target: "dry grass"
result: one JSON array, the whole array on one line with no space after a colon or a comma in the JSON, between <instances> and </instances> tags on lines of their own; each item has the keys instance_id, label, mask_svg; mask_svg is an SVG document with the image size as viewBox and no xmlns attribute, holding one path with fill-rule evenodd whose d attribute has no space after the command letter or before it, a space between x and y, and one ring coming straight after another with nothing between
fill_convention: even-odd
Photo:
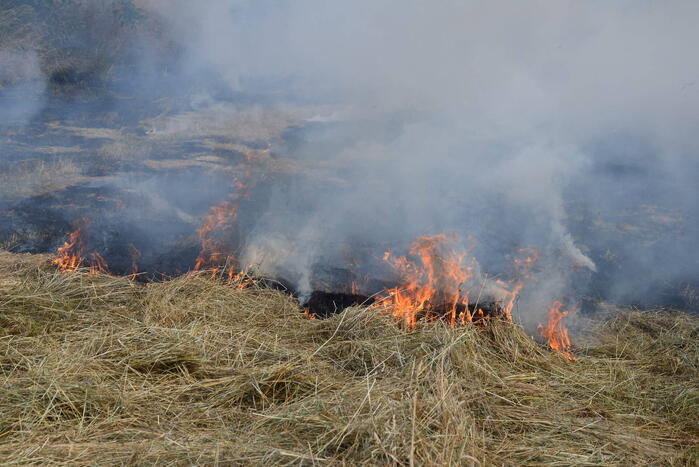
<instances>
[{"instance_id":1,"label":"dry grass","mask_svg":"<svg viewBox=\"0 0 699 467\"><path fill-rule=\"evenodd\" d=\"M355 308L325 321L305 319L291 297L262 287L240 290L193 275L145 287L120 278L82 274L57 274L45 266L46 257L0 254L0 361L0 458L5 465L28 464L102 465L107 464L404 464L543 465L658 464L695 465L699 456L697 320L680 314L620 312L596 331L599 344L578 352L573 364L541 347L514 325L451 329L435 323L408 334L399 330L385 313Z\"/></svg>"},{"instance_id":2,"label":"dry grass","mask_svg":"<svg viewBox=\"0 0 699 467\"><path fill-rule=\"evenodd\" d=\"M44 195L88 180L78 166L69 159L63 159L52 162L36 159L32 159L19 162L12 165L6 170L0 172L0 200L13 200Z\"/></svg>"}]
</instances>

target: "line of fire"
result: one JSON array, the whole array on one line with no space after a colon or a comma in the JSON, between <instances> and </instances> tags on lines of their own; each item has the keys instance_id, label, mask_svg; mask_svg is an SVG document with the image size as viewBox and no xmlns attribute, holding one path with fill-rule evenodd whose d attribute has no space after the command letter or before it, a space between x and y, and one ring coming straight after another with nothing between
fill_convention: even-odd
<instances>
[{"instance_id":1,"label":"line of fire","mask_svg":"<svg viewBox=\"0 0 699 467\"><path fill-rule=\"evenodd\" d=\"M361 256L353 254L353 245L345 245L342 252L347 260L342 274L334 274L328 286L305 293L298 290L284 276L268 277L258 273L258 265L241 263L238 253L242 241L238 217L242 202L247 201L260 177L254 166L261 153L250 153L241 161L240 174L232 181L232 194L226 199L212 206L202 215L196 233L199 251L188 269L214 280L227 282L231 287L246 288L259 284L282 288L298 298L304 314L310 319L321 319L341 312L349 307L363 307L381 310L395 317L396 324L409 333L423 325L439 321L450 326L486 326L493 321L515 322L519 295L527 286L535 287L540 254L535 248L520 248L511 256L506 278L484 274L463 238L454 232L426 234L413 239L409 244L386 249L362 247ZM186 268L165 272L143 270L138 266L143 254L133 242L124 242L121 251L111 251L111 257L118 257L121 267L111 269L105 253L94 249L91 231L99 231L99 226L86 216L75 219L64 243L56 249L52 262L62 272L86 271L90 274L108 274L121 275L145 284L153 280L165 280L173 274L188 273ZM575 303L567 304L564 296L547 305L546 311L547 321L538 324L540 337L549 348L572 360L572 342L565 324L566 316L577 311ZM371 276L378 269L387 273L380 278Z\"/></svg>"}]
</instances>

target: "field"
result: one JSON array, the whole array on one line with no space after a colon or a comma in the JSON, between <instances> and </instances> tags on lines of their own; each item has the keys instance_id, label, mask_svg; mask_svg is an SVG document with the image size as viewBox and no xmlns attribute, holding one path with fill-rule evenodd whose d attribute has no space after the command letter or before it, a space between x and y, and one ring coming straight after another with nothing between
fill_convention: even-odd
<instances>
[{"instance_id":1,"label":"field","mask_svg":"<svg viewBox=\"0 0 699 467\"><path fill-rule=\"evenodd\" d=\"M653 145L643 130L637 148L612 125L610 148L592 138L607 154L588 168L593 184L567 187L586 195L560 197L571 239L598 266L595 273L575 271L571 292L581 311L565 319L573 335L572 359L535 340L537 307L514 312L514 322L471 323L450 327L444 322L419 323L408 333L384 305L349 308L324 320L307 315L289 291L301 282L297 268L309 273L311 291L354 293L353 256L390 252L401 222L425 204L427 214L465 219L464 239L478 229L480 250L498 253L482 263L486 279L499 279L526 229L539 223L536 211L520 220L497 201L468 189L478 171L431 201L412 198L446 182L425 178L434 146L452 146L451 139L400 138L412 128L422 135L421 112L401 112L362 111L362 99L348 106L333 93L296 94L294 75L238 77L201 62L191 66L192 39L161 16L167 3L154 0L4 0L0 6L0 462L4 465L615 465L699 465L699 285L692 253L699 233L692 189L634 159ZM50 260L82 219L89 226L84 255L103 255L111 275L83 270L59 272ZM264 282L212 280L213 261L192 272L205 253L247 269L238 254L257 233L262 240L246 253ZM213 250L201 233L222 205L229 216L209 238L229 249ZM413 172L406 154L425 145ZM685 102L695 83L678 75ZM535 192L543 178L524 176ZM385 277L368 277L386 291ZM372 244L370 233L387 232ZM517 41L517 58L528 41ZM395 167L379 163L395 156Z\"/></svg>"},{"instance_id":2,"label":"field","mask_svg":"<svg viewBox=\"0 0 699 467\"><path fill-rule=\"evenodd\" d=\"M677 312L608 309L604 317L589 316L588 333L578 339L572 362L538 344L514 324L450 328L436 322L409 333L399 329L389 314L377 309L354 308L326 320L308 319L289 295L263 287L237 288L194 274L146 286L121 278L83 273L56 273L46 256L2 253L0 257L0 366L2 373L0 428L0 457L5 465L204 464L344 465L377 464L443 465L447 464L496 465L695 465L699 458L699 338L699 320Z\"/></svg>"}]
</instances>

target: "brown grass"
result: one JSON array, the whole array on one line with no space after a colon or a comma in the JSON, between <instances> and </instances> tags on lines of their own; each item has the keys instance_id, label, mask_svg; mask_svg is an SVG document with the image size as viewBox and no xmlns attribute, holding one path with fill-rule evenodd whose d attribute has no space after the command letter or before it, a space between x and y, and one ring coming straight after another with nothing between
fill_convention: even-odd
<instances>
[{"instance_id":1,"label":"brown grass","mask_svg":"<svg viewBox=\"0 0 699 467\"><path fill-rule=\"evenodd\" d=\"M620 311L594 331L599 344L576 352L576 360L571 363L540 346L517 327L503 323L486 328L466 327L452 329L436 323L406 334L383 312L356 308L327 320L307 320L289 295L263 288L237 289L193 274L145 287L121 278L57 273L46 267L46 257L0 254L0 361L0 458L4 464L269 464L562 465L655 464L694 465L699 457L699 391L697 383L699 321L681 314Z\"/></svg>"},{"instance_id":2,"label":"brown grass","mask_svg":"<svg viewBox=\"0 0 699 467\"><path fill-rule=\"evenodd\" d=\"M52 162L48 162L37 159L32 159L16 163L0 173L0 200L14 200L37 196L45 195L88 180L78 166L69 159L63 159Z\"/></svg>"}]
</instances>

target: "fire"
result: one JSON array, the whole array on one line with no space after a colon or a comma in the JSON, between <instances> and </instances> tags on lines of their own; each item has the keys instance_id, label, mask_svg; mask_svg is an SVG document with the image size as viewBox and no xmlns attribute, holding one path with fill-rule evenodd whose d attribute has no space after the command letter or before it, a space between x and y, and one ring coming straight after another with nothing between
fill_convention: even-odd
<instances>
[{"instance_id":1,"label":"fire","mask_svg":"<svg viewBox=\"0 0 699 467\"><path fill-rule=\"evenodd\" d=\"M562 320L570 313L575 311L575 307L564 310L564 304L559 301L555 301L548 310L548 323L539 325L540 333L543 338L547 340L550 348L558 352L568 359L572 361L572 355L570 351L571 347L571 342L568 331Z\"/></svg>"},{"instance_id":2,"label":"fire","mask_svg":"<svg viewBox=\"0 0 699 467\"><path fill-rule=\"evenodd\" d=\"M233 286L239 289L244 289L258 284L259 280L248 273L248 270L243 270L237 271L233 265L224 265L226 266L212 268L210 271L210 280L217 280L226 282L228 285Z\"/></svg>"},{"instance_id":3,"label":"fire","mask_svg":"<svg viewBox=\"0 0 699 467\"><path fill-rule=\"evenodd\" d=\"M532 248L519 249L519 258L513 260L510 281L495 278L481 277L476 261L469 255L468 250L461 248L458 236L449 233L430 236L422 236L413 241L408 255L396 257L389 251L384 254L384 258L402 278L401 285L387 290L380 303L387 306L409 331L414 328L419 320L428 321L444 318L451 326L476 321L482 324L495 317L511 322L513 309L526 281L532 277L532 271L538 263L539 253Z\"/></svg>"},{"instance_id":4,"label":"fire","mask_svg":"<svg viewBox=\"0 0 699 467\"><path fill-rule=\"evenodd\" d=\"M89 266L89 271L91 274L104 273L108 273L108 267L106 262L100 254L95 252L86 253L89 240L89 233L86 231L90 221L86 218L82 217L75 221L73 225L74 229L69 235L69 239L65 242L63 246L58 248L56 256L52 263L57 266L60 271L66 272L75 271L84 266L87 258Z\"/></svg>"},{"instance_id":5,"label":"fire","mask_svg":"<svg viewBox=\"0 0 699 467\"><path fill-rule=\"evenodd\" d=\"M90 261L90 265L89 274L109 274L109 269L107 264L103 257L99 253L93 252L89 254Z\"/></svg>"},{"instance_id":6,"label":"fire","mask_svg":"<svg viewBox=\"0 0 699 467\"><path fill-rule=\"evenodd\" d=\"M210 213L204 217L202 225L198 230L198 234L201 247L199 255L195 262L194 271L200 271L206 269L212 269L212 279L217 277L220 272L229 273L231 281L237 265L234 253L231 249L234 243L231 238L234 233L235 224L238 213L240 201L249 196L249 190L254 183L252 165L264 156L268 156L267 151L251 151L245 155L245 163L241 165L242 171L233 182L235 193L231 201L224 201L210 208Z\"/></svg>"},{"instance_id":7,"label":"fire","mask_svg":"<svg viewBox=\"0 0 699 467\"><path fill-rule=\"evenodd\" d=\"M304 308L303 311L304 317L308 319L315 320L317 319L317 317L314 313L313 314L309 308Z\"/></svg>"},{"instance_id":8,"label":"fire","mask_svg":"<svg viewBox=\"0 0 699 467\"><path fill-rule=\"evenodd\" d=\"M529 247L527 248L522 248L518 249L518 253L522 256L514 259L512 265L512 267L514 274L523 279L531 276L532 271L537 264L540 258L540 253L534 248Z\"/></svg>"},{"instance_id":9,"label":"fire","mask_svg":"<svg viewBox=\"0 0 699 467\"><path fill-rule=\"evenodd\" d=\"M512 311L518 297L524 286L524 281L528 279L532 276L532 271L538 263L540 256L539 252L535 248L521 248L517 251L521 256L513 259L512 266L512 274L515 279L513 284L509 285L502 281L498 280L494 281L505 291L505 297L503 310L508 321L512 321Z\"/></svg>"},{"instance_id":10,"label":"fire","mask_svg":"<svg viewBox=\"0 0 699 467\"><path fill-rule=\"evenodd\" d=\"M224 233L230 231L234 225L238 211L238 207L237 203L226 201L215 206L211 207L211 213L206 216L202 225L198 230L201 249L194 268L197 271L209 268L216 270L223 263L230 260L233 257L232 252L228 251L228 239L222 238Z\"/></svg>"},{"instance_id":11,"label":"fire","mask_svg":"<svg viewBox=\"0 0 699 467\"><path fill-rule=\"evenodd\" d=\"M85 248L85 244L84 231L87 224L87 219L81 218L74 222L74 229L69 235L69 239L65 242L63 246L57 249L57 257L53 260L53 264L57 266L60 271L74 271L81 267L84 261L83 255Z\"/></svg>"},{"instance_id":12,"label":"fire","mask_svg":"<svg viewBox=\"0 0 699 467\"><path fill-rule=\"evenodd\" d=\"M414 328L421 314L427 321L445 314L451 324L471 321L472 317L468 309L468 292L461 289L463 285L471 276L471 267L463 264L467 253L454 248L457 238L452 235L442 234L431 236L422 236L413 241L410 251L410 257L404 256L394 258L390 252L385 253L384 260L391 264L404 279L403 284L386 291L387 295L383 302L389 305L394 315L402 321L408 330Z\"/></svg>"}]
</instances>

